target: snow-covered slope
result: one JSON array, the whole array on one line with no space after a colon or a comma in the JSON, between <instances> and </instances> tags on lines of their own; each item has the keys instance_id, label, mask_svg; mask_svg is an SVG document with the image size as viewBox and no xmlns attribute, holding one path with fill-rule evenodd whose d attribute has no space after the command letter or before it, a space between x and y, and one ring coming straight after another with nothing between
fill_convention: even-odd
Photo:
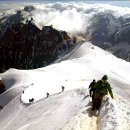
<instances>
[{"instance_id":1,"label":"snow-covered slope","mask_svg":"<svg viewBox=\"0 0 130 130\"><path fill-rule=\"evenodd\" d=\"M103 104L103 108L100 111L99 115L98 117L98 112L95 112L91 111L91 104L89 96L87 90L83 89L74 89L76 90L72 90L61 93L57 93L53 95L52 95L48 98L44 98L38 102L37 102L30 104L22 104L20 98L20 96L18 96L11 102L5 108L2 112L0 116L0 120L1 130L55 130L61 130L59 129L66 130L98 130L96 129L105 130L113 130L111 129L118 130L130 130L130 112L129 114L130 105L127 101L120 97L116 95L114 101L110 99L104 100Z\"/></svg>"},{"instance_id":2,"label":"snow-covered slope","mask_svg":"<svg viewBox=\"0 0 130 130\"><path fill-rule=\"evenodd\" d=\"M3 77L2 79L6 87L6 90L8 91L6 91L0 95L0 106L4 106L11 100L16 96L21 93L24 89L31 85L31 82L33 81L31 81L29 76L25 73L20 71L21 70L11 69L5 73L2 74L5 75L1 77Z\"/></svg>"},{"instance_id":3,"label":"snow-covered slope","mask_svg":"<svg viewBox=\"0 0 130 130\"><path fill-rule=\"evenodd\" d=\"M130 93L129 91L127 92L128 94L122 92L122 87L124 87L128 90L130 89L129 87L127 87L130 83L129 75L130 69L130 63L123 60L117 58L110 53L103 50L86 42L82 44L79 48L69 55L68 60L63 61L59 63L51 65L45 68L38 69L34 71L30 70L31 71L25 71L30 77L34 81L34 85L28 88L22 96L22 98L24 102L28 102L28 99L25 97L28 96L30 98L34 97L36 101L43 97L43 92L48 92L51 94L55 93L60 91L60 86L65 86L66 89L69 90L74 88L87 87L88 85L92 80L94 78L97 80L101 78L103 74L107 74L108 75L114 90L118 89L120 95L125 96L125 98L129 99ZM36 86L40 87L39 88L38 90ZM29 93L31 89L32 93ZM116 85L118 84L123 84L121 85ZM56 88L54 89L51 88ZM36 91L41 91L39 92Z\"/></svg>"},{"instance_id":4,"label":"snow-covered slope","mask_svg":"<svg viewBox=\"0 0 130 130\"><path fill-rule=\"evenodd\" d=\"M130 107L129 100L130 102L130 72L130 63L123 60L117 58L110 53L103 50L87 42L85 42L77 47L73 51L62 58L59 63L56 63L46 67L33 70L18 70L12 69L0 75L6 84L9 89L7 93L0 96L0 106L2 106L2 101L7 98L9 93L13 90L14 92L19 90L19 94L11 95L13 100L7 105L0 114L0 125L2 130L36 130L55 130L53 129L60 130L58 129L69 130L73 129L76 130L94 130L92 129L111 130L129 130L130 126L130 115L129 111ZM97 118L97 113L93 113L91 110L91 104L90 99L88 93L88 86L91 81L95 78L97 80L101 78L104 74L108 75L110 84L113 88L114 96L114 100L108 98L103 102L101 110ZM65 86L65 92L61 93L61 86ZM34 103L30 104L28 99L31 99L34 98ZM49 92L50 96L46 99L46 92ZM14 81L12 85L8 84L10 80ZM24 87L28 87L23 94ZM9 102L8 100L3 106ZM119 124L123 122L122 126ZM19 88L22 86L22 89Z\"/></svg>"}]
</instances>

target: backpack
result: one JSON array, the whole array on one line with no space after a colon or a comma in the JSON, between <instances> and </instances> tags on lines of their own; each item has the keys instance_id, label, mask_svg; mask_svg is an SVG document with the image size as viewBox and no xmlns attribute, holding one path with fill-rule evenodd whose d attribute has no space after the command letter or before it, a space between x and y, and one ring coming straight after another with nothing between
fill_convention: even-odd
<instances>
[{"instance_id":1,"label":"backpack","mask_svg":"<svg viewBox=\"0 0 130 130\"><path fill-rule=\"evenodd\" d=\"M106 95L108 93L107 86L107 82L102 81L104 80L99 80L95 86L95 90L97 94L98 93L102 95Z\"/></svg>"}]
</instances>

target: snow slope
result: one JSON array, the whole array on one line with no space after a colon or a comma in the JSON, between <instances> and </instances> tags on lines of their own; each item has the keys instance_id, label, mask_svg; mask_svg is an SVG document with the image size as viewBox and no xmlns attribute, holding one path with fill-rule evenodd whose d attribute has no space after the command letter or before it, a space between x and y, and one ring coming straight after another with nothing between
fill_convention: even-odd
<instances>
[{"instance_id":1,"label":"snow slope","mask_svg":"<svg viewBox=\"0 0 130 130\"><path fill-rule=\"evenodd\" d=\"M123 60L117 58L110 53L99 48L87 42L85 42L76 48L71 53L59 60L61 62L50 65L46 67L33 70L18 70L12 69L0 75L4 80L8 88L8 93L4 94L0 97L0 105L5 107L0 114L0 122L1 130L53 130L57 130L61 129L66 130L98 130L96 129L105 130L129 130L130 126L130 115L129 111L130 107L130 72L130 63ZM101 78L105 74L107 74L112 87L113 87L114 97L115 97L113 101L111 98L105 98L98 116L97 118L97 112L92 112L90 99L88 93L88 86L94 77L97 80ZM8 94L13 90L14 92L19 91L15 95L11 95L12 102L7 101L7 102L3 104L2 101L8 97ZM30 104L28 100L34 97L34 103ZM61 93L61 86L65 86L65 92ZM50 96L46 99L46 92L50 92ZM9 81L15 81L10 86ZM21 92L24 90L24 93ZM23 87L27 87L26 89Z\"/></svg>"},{"instance_id":2,"label":"snow slope","mask_svg":"<svg viewBox=\"0 0 130 130\"><path fill-rule=\"evenodd\" d=\"M46 96L44 93L48 92L51 94L55 93L60 91L60 86L65 86L66 90L68 90L76 88L87 87L88 85L92 80L94 78L98 80L99 79L104 75L102 74L107 74L111 83L113 87L113 89L118 89L119 93L122 97L124 95L125 98L129 99L130 94L130 90L127 94L123 93L120 93L122 91L122 87L125 87L128 91L130 88L128 87L130 83L130 79L129 78L130 74L127 72L130 72L130 63L117 58L108 52L105 51L97 47L95 47L91 44L87 43L83 43L82 45L71 54L70 55L68 59L59 63L51 65L45 68L38 69L34 71L30 70L31 71L25 71L30 77L34 81L34 85L28 88L22 96L22 100L27 103L28 102L28 98L27 97L31 98L34 97L36 101L43 97L43 95ZM116 85L118 84L123 84L121 85ZM38 86L38 90L36 86ZM50 81L51 78L51 83ZM51 88L56 88L54 89Z\"/></svg>"}]
</instances>

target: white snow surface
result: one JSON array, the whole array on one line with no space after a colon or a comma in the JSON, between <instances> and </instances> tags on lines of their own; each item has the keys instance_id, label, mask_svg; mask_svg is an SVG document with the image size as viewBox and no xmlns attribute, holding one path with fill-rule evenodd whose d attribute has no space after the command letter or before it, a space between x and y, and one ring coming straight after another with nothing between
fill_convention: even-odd
<instances>
[{"instance_id":1,"label":"white snow surface","mask_svg":"<svg viewBox=\"0 0 130 130\"><path fill-rule=\"evenodd\" d=\"M21 70L11 69L0 75L6 86L8 90L0 96L0 106L5 106L3 110L0 113L0 124L1 130L73 130L130 130L130 78L130 63L115 57L109 52L103 50L91 44L92 43L85 42L77 47L73 51L62 58L59 63L56 63L46 67L33 70ZM91 111L91 104L88 89L89 84L94 78L97 80L101 79L104 74L107 74L109 78L109 81L113 89L114 99L112 99L109 97L105 97L100 110L99 113L95 111ZM65 92L61 92L61 86L65 86ZM34 102L29 104L29 99L34 98ZM49 92L50 96L46 99L46 92Z\"/></svg>"}]
</instances>

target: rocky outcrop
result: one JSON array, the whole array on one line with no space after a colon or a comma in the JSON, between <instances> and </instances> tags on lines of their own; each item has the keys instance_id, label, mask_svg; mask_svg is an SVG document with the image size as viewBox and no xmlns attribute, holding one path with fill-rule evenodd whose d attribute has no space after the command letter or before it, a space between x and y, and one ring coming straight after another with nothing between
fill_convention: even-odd
<instances>
[{"instance_id":1,"label":"rocky outcrop","mask_svg":"<svg viewBox=\"0 0 130 130\"><path fill-rule=\"evenodd\" d=\"M20 11L17 11L17 13L13 15L9 16L6 16L2 18L0 18L0 37L2 37L8 28L9 29L12 25L13 24L17 24L24 20L24 18L22 14L22 11L18 10ZM5 22L2 22L3 21Z\"/></svg>"},{"instance_id":2,"label":"rocky outcrop","mask_svg":"<svg viewBox=\"0 0 130 130\"><path fill-rule=\"evenodd\" d=\"M1 17L0 18L0 37L2 37L6 30L12 26L12 24L17 24L21 22L24 22L26 19L31 18L31 13L30 12L35 9L33 6L25 6L23 10L17 10L17 11L7 15L6 12L2 14L4 15Z\"/></svg>"},{"instance_id":3,"label":"rocky outcrop","mask_svg":"<svg viewBox=\"0 0 130 130\"><path fill-rule=\"evenodd\" d=\"M116 31L110 36L109 41L110 42L114 45L115 44L117 44L121 42L128 42L126 43L130 44L130 23L126 23L128 24L123 25L121 28Z\"/></svg>"},{"instance_id":4,"label":"rocky outcrop","mask_svg":"<svg viewBox=\"0 0 130 130\"><path fill-rule=\"evenodd\" d=\"M0 108L0 113L2 111L3 107L1 105Z\"/></svg>"},{"instance_id":5,"label":"rocky outcrop","mask_svg":"<svg viewBox=\"0 0 130 130\"><path fill-rule=\"evenodd\" d=\"M109 14L103 13L99 14L96 14L91 20L92 22L90 26L88 27L87 32L87 36L91 37L90 38L89 40L94 44L99 46L103 48L107 48L105 47L104 46L104 42L108 42L110 35L114 33L115 31L121 27L122 23L119 19L115 18L112 14L108 13Z\"/></svg>"},{"instance_id":6,"label":"rocky outcrop","mask_svg":"<svg viewBox=\"0 0 130 130\"><path fill-rule=\"evenodd\" d=\"M111 43L111 48L110 46L109 50L113 51L113 54L120 58L124 59L125 60L130 61L130 23L126 23L128 24L123 25L120 29L116 31L111 35L109 39L109 43Z\"/></svg>"},{"instance_id":7,"label":"rocky outcrop","mask_svg":"<svg viewBox=\"0 0 130 130\"><path fill-rule=\"evenodd\" d=\"M73 39L70 38L67 33L63 31L59 31L55 29L51 26L44 26L42 30L39 29L35 24L33 20L33 18L29 21L27 19L26 24L21 23L15 24L14 24L9 28L8 28L4 34L0 39L0 72L2 72L10 68L25 69L34 69L36 68L45 66L51 63L58 58L58 56L66 51L70 50L74 45Z\"/></svg>"},{"instance_id":8,"label":"rocky outcrop","mask_svg":"<svg viewBox=\"0 0 130 130\"><path fill-rule=\"evenodd\" d=\"M29 13L34 10L35 10L35 7L33 6L25 6L24 9L24 11L29 12Z\"/></svg>"},{"instance_id":9,"label":"rocky outcrop","mask_svg":"<svg viewBox=\"0 0 130 130\"><path fill-rule=\"evenodd\" d=\"M6 88L5 90L5 85L4 85L2 80L0 80L0 93L1 95L4 91L5 93Z\"/></svg>"}]
</instances>

